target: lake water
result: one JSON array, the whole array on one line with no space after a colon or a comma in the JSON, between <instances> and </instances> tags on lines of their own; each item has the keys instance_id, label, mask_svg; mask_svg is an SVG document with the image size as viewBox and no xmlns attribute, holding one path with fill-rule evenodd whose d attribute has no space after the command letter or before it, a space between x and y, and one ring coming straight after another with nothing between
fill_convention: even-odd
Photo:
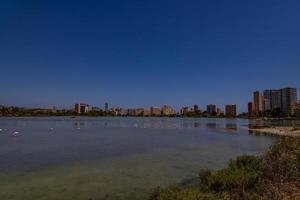
<instances>
[{"instance_id":1,"label":"lake water","mask_svg":"<svg viewBox=\"0 0 300 200\"><path fill-rule=\"evenodd\" d=\"M132 118L104 117L88 118L50 117L48 118L0 118L0 177L0 199L27 200L43 200L62 199L66 200L111 199L146 199L153 189L158 186L162 187L187 181L197 178L198 172L202 169L208 168L217 169L226 166L229 160L243 154L262 155L276 139L269 136L249 134L246 127L250 124L258 124L263 122L235 119L172 118ZM14 135L16 131L20 133Z\"/></svg>"}]
</instances>

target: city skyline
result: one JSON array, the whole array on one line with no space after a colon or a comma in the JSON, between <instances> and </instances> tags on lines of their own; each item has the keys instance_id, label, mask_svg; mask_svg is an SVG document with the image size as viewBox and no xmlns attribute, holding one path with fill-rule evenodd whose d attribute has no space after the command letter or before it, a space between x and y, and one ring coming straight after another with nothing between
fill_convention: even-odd
<instances>
[{"instance_id":1,"label":"city skyline","mask_svg":"<svg viewBox=\"0 0 300 200\"><path fill-rule=\"evenodd\" d=\"M300 98L298 96L297 88L285 87L286 88L274 89L264 89L263 91L255 90L252 94L252 101L248 101L246 104L246 110L241 111L236 103L232 102L221 106L216 104L210 103L204 106L201 104L196 103L189 105L181 105L178 107L169 104L165 104L144 106L133 106L129 107L117 105L111 105L106 101L104 101L104 105L102 107L99 103L97 104L92 104L81 101L74 104L69 107L61 107L60 109L74 110L80 114L80 109L81 105L85 107L88 107L87 111L89 110L93 110L93 108L97 110L102 110L106 112L112 109L128 109L126 110L135 109L145 109L150 108L149 113L152 108L157 108L162 110L166 106L171 106L171 108L175 110L176 113L181 113L185 108L187 112L191 109L193 110L206 111L211 114L214 113L218 113L222 112L225 113L228 106L232 107L233 106L235 107L234 110L235 115L243 113L249 113L262 112L276 108L280 108L284 107L282 103L282 91L288 89L288 90L292 89L294 94L294 98L292 100L294 104L295 109L299 107L300 102ZM32 108L51 109L55 108L55 110L58 108L56 104L49 107L42 107L36 106L30 107L14 105L8 105L0 104L0 106L14 106L28 108ZM273 92L279 93L280 97L278 97L280 102L277 106L271 105L275 103L270 101ZM282 110L287 112L287 108ZM109 110L109 105L112 107ZM266 106L267 103L270 106Z\"/></svg>"},{"instance_id":2,"label":"city skyline","mask_svg":"<svg viewBox=\"0 0 300 200\"><path fill-rule=\"evenodd\" d=\"M275 2L271 3L266 0L248 2L246 6L237 0L228 2L196 1L153 1L149 2L119 1L89 1L72 3L57 1L36 1L24 2L13 0L0 2L0 24L2 28L0 35L0 68L3 75L0 80L0 105L14 105L24 107L45 107L72 108L75 102L87 102L92 105L104 105L105 101L112 105L123 107L146 107L169 104L178 110L185 105L190 106L197 104L203 109L210 104L215 104L223 109L226 104L237 104L238 113L247 111L247 105L252 96L252 91L273 88L291 87L300 88L299 73L300 75L299 38L300 2L295 1Z\"/></svg>"}]
</instances>

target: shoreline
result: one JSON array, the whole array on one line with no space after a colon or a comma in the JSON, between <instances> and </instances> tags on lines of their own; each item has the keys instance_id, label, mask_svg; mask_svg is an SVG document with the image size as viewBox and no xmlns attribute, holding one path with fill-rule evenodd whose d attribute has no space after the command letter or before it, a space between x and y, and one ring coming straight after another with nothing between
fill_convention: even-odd
<instances>
[{"instance_id":1,"label":"shoreline","mask_svg":"<svg viewBox=\"0 0 300 200\"><path fill-rule=\"evenodd\" d=\"M287 117L285 118L255 118L235 117L214 117L194 116L163 116L165 115L157 116L132 116L112 115L0 115L0 119L3 118L16 118L29 117L27 118L36 117L68 117L72 118L83 117L88 117L92 118L99 117L116 117L131 118L135 117L140 118L197 118L216 119L242 119L260 121L269 121L288 120L300 120L300 118Z\"/></svg>"},{"instance_id":2,"label":"shoreline","mask_svg":"<svg viewBox=\"0 0 300 200\"><path fill-rule=\"evenodd\" d=\"M289 126L286 126L282 127L272 127L254 128L248 128L249 131L252 131L258 133L263 133L272 135L288 137L300 137L300 128L296 128Z\"/></svg>"}]
</instances>

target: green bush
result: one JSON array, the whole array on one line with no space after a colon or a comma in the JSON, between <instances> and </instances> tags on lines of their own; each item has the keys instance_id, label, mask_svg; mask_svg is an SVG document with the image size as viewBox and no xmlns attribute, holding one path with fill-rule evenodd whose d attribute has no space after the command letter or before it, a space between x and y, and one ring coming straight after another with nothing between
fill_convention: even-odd
<instances>
[{"instance_id":1,"label":"green bush","mask_svg":"<svg viewBox=\"0 0 300 200\"><path fill-rule=\"evenodd\" d=\"M285 138L279 143L273 146L264 158L263 171L263 176L262 176L264 188L264 195L266 199L300 199L300 139L290 138Z\"/></svg>"},{"instance_id":2,"label":"green bush","mask_svg":"<svg viewBox=\"0 0 300 200\"><path fill-rule=\"evenodd\" d=\"M208 169L202 170L199 174L200 183L199 186L190 186L186 187L174 186L164 189L157 189L150 198L150 200L200 200L204 199L229 200L271 200L300 199L300 138L287 138L282 140L278 143L273 145L263 158L259 158L255 156L244 155L230 161L227 168L214 172Z\"/></svg>"},{"instance_id":3,"label":"green bush","mask_svg":"<svg viewBox=\"0 0 300 200\"><path fill-rule=\"evenodd\" d=\"M206 193L202 192L198 187L189 187L187 188L175 186L172 186L165 189L159 189L159 188L151 195L150 199L153 200L214 200L218 199L214 194Z\"/></svg>"},{"instance_id":4,"label":"green bush","mask_svg":"<svg viewBox=\"0 0 300 200\"><path fill-rule=\"evenodd\" d=\"M231 199L257 199L251 197L256 197L255 193L260 193L261 189L262 160L254 156L246 156L248 155L239 157L235 160L230 161L228 168L223 169L219 171L214 174L206 172L206 175L211 174L203 179L203 172L201 177L200 175L200 188L209 188L205 191L210 191L216 193L228 193Z\"/></svg>"}]
</instances>

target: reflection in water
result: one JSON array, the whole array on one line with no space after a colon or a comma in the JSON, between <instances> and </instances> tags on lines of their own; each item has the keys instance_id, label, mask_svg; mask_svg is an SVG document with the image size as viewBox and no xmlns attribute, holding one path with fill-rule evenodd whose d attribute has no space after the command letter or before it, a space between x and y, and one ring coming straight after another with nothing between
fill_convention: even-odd
<instances>
[{"instance_id":1,"label":"reflection in water","mask_svg":"<svg viewBox=\"0 0 300 200\"><path fill-rule=\"evenodd\" d=\"M200 127L200 123L198 122L194 122L193 124L194 126L192 127L196 128L199 128Z\"/></svg>"},{"instance_id":2,"label":"reflection in water","mask_svg":"<svg viewBox=\"0 0 300 200\"><path fill-rule=\"evenodd\" d=\"M85 122L81 122L83 121L79 122L75 122L74 125L76 128L80 128L84 126L85 126Z\"/></svg>"},{"instance_id":3,"label":"reflection in water","mask_svg":"<svg viewBox=\"0 0 300 200\"><path fill-rule=\"evenodd\" d=\"M251 135L259 135L259 132L251 130L248 130L248 133Z\"/></svg>"},{"instance_id":4,"label":"reflection in water","mask_svg":"<svg viewBox=\"0 0 300 200\"><path fill-rule=\"evenodd\" d=\"M226 125L226 129L230 131L235 132L237 131L237 124L233 124L227 123Z\"/></svg>"},{"instance_id":5,"label":"reflection in water","mask_svg":"<svg viewBox=\"0 0 300 200\"><path fill-rule=\"evenodd\" d=\"M53 195L58 195L63 199L79 200L84 199L125 199L136 200L147 199L147 191L151 191L156 186L164 186L195 177L201 168L219 168L223 166L230 160L241 154L262 154L275 139L266 136L254 137L248 134L245 128L250 124L256 125L256 121L246 120L187 118L133 118L103 117L95 118L79 117L74 119L55 117L57 118L18 118L0 119L0 126L3 130L0 139L0 199L10 199L6 197L13 196L20 200L33 199L30 195L43 194L44 199L54 199ZM18 137L12 137L11 133L17 130L21 133ZM11 175L5 171L21 173L19 175ZM52 134L48 134L51 127L55 128ZM75 190L80 191L80 195L74 194ZM223 134L233 132L237 134ZM148 177L149 172L153 175ZM28 171L35 171L29 174Z\"/></svg>"},{"instance_id":6,"label":"reflection in water","mask_svg":"<svg viewBox=\"0 0 300 200\"><path fill-rule=\"evenodd\" d=\"M216 129L217 128L217 124L215 123L207 123L206 126L207 124L207 128L212 129Z\"/></svg>"}]
</instances>

